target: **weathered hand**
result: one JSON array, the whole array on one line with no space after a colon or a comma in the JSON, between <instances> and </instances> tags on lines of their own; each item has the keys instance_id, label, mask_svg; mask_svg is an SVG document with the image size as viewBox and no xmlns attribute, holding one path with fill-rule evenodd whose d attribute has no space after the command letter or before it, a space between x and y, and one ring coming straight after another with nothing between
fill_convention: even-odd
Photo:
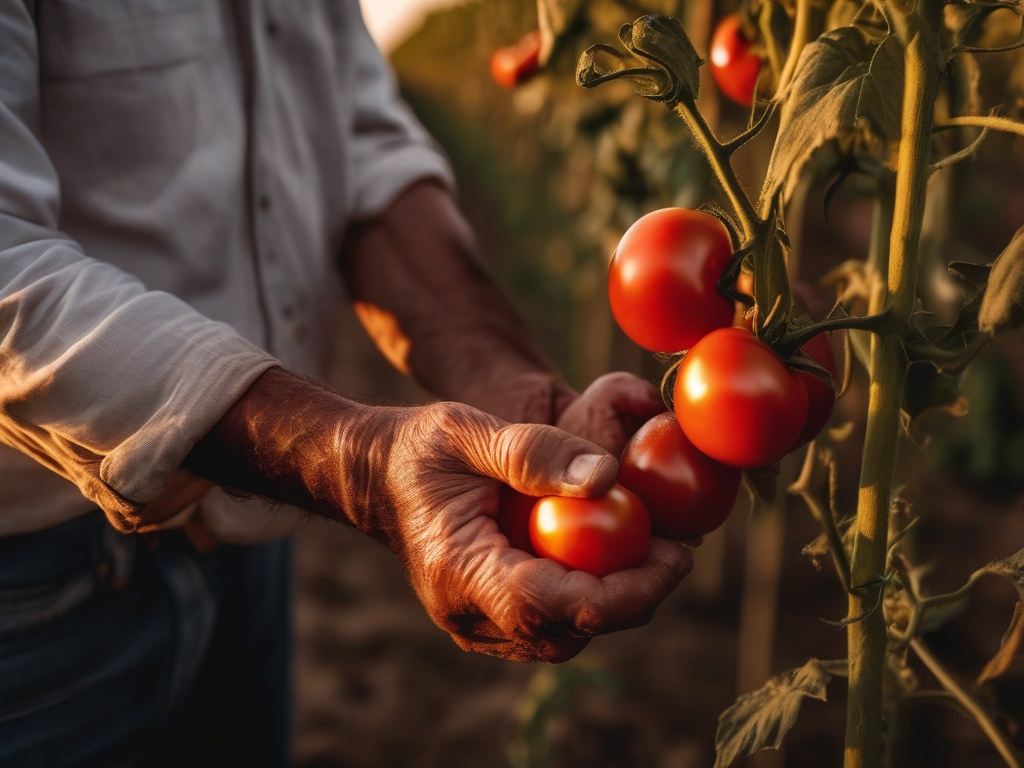
<instances>
[{"instance_id":1,"label":"weathered hand","mask_svg":"<svg viewBox=\"0 0 1024 768\"><path fill-rule=\"evenodd\" d=\"M581 395L569 404L560 414L555 423L559 428L593 442L618 457L632 435L647 421L666 409L660 394L652 384L623 371L603 375L592 382Z\"/></svg>"},{"instance_id":2,"label":"weathered hand","mask_svg":"<svg viewBox=\"0 0 1024 768\"><path fill-rule=\"evenodd\" d=\"M570 572L554 562L512 548L495 524L503 483L530 495L582 496L603 493L615 481L617 462L592 444L549 426L505 423L472 408L452 403L413 409L371 409L346 440L370 444L357 479L373 481L348 501L357 527L385 541L403 560L412 584L431 618L464 649L520 661L564 661L576 655L594 635L642 625L693 566L690 548L656 538L646 562L638 568L613 573L601 579L579 571Z\"/></svg>"}]
</instances>

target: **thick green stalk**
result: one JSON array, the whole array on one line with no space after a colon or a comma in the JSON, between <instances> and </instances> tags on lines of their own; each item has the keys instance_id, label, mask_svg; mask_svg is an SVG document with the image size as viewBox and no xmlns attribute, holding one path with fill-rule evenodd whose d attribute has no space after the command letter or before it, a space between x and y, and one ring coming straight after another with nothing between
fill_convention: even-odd
<instances>
[{"instance_id":1,"label":"thick green stalk","mask_svg":"<svg viewBox=\"0 0 1024 768\"><path fill-rule=\"evenodd\" d=\"M882 768L883 683L887 638L880 598L886 566L889 509L900 426L900 409L907 368L907 356L899 336L886 334L873 345L868 413L858 505L857 530L851 565L850 617L865 617L847 625L850 670L845 758L845 768ZM888 301L896 328L910 319L916 296L917 267L937 79L933 9L924 8L894 15L894 31L905 48L905 75L902 118L887 280Z\"/></svg>"}]
</instances>

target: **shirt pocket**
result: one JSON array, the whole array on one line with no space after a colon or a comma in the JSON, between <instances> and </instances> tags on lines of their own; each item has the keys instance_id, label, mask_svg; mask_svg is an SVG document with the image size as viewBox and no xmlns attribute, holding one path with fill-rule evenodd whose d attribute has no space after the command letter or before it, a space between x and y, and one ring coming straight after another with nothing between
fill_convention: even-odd
<instances>
[{"instance_id":1,"label":"shirt pocket","mask_svg":"<svg viewBox=\"0 0 1024 768\"><path fill-rule=\"evenodd\" d=\"M44 80L87 77L106 74L127 73L170 66L199 58L223 36L219 2L206 0L39 0L38 22L40 72Z\"/></svg>"}]
</instances>

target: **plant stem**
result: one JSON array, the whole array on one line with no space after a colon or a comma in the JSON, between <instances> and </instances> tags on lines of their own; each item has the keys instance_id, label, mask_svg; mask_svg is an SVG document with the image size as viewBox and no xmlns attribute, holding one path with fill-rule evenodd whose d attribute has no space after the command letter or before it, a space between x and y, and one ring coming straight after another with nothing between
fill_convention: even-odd
<instances>
[{"instance_id":1,"label":"plant stem","mask_svg":"<svg viewBox=\"0 0 1024 768\"><path fill-rule=\"evenodd\" d=\"M882 768L883 681L886 661L887 635L883 611L875 610L883 584L876 581L885 574L890 504L900 425L900 409L907 369L907 358L901 339L889 332L872 345L868 414L859 494L856 537L851 562L851 589L848 617L865 616L847 626L850 670L845 757L845 768ZM917 266L937 78L934 27L925 16L930 9L893 9L894 31L904 47L905 71L901 127L887 281L887 300L896 321L909 322L916 296Z\"/></svg>"},{"instance_id":2,"label":"plant stem","mask_svg":"<svg viewBox=\"0 0 1024 768\"><path fill-rule=\"evenodd\" d=\"M797 0L795 21L792 40L786 61L779 78L779 82L777 90L779 94L783 93L789 85L795 72L797 63L803 49L812 38L811 29L811 17L814 10L812 0Z\"/></svg>"},{"instance_id":3,"label":"plant stem","mask_svg":"<svg viewBox=\"0 0 1024 768\"><path fill-rule=\"evenodd\" d=\"M707 158L717 178L729 200L739 221L744 242L752 240L759 228L759 219L749 198L740 183L731 164L728 150L720 143L701 113L694 105L681 102L676 107L677 112L685 122L694 140Z\"/></svg>"},{"instance_id":4,"label":"plant stem","mask_svg":"<svg viewBox=\"0 0 1024 768\"><path fill-rule=\"evenodd\" d=\"M956 127L978 127L1015 133L1024 136L1024 123L1008 118L991 115L970 115L966 116L956 116L947 118L940 124L936 126L936 130L944 130Z\"/></svg>"},{"instance_id":5,"label":"plant stem","mask_svg":"<svg viewBox=\"0 0 1024 768\"><path fill-rule=\"evenodd\" d=\"M1012 768L1021 768L1021 763L1018 755L1003 733L976 699L957 682L943 665L919 639L911 640L911 646L915 653L932 673L943 687L969 712L992 743L1008 766Z\"/></svg>"}]
</instances>

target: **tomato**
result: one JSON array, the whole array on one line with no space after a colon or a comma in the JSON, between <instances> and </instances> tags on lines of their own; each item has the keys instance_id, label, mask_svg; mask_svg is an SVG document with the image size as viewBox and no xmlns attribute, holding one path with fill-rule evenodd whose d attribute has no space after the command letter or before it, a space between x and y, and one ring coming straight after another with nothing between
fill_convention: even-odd
<instances>
[{"instance_id":1,"label":"tomato","mask_svg":"<svg viewBox=\"0 0 1024 768\"><path fill-rule=\"evenodd\" d=\"M535 30L528 33L516 44L499 48L493 54L490 61L490 69L493 80L498 84L507 88L512 88L528 80L536 74L540 67L541 36L539 31Z\"/></svg>"},{"instance_id":2,"label":"tomato","mask_svg":"<svg viewBox=\"0 0 1024 768\"><path fill-rule=\"evenodd\" d=\"M651 536L649 516L641 500L632 492L617 484L606 495L593 498L576 498L552 496L541 497L534 505L529 522L530 541L538 555L554 560L569 569L584 571L600 577L619 570L640 566L645 560L649 549Z\"/></svg>"},{"instance_id":3,"label":"tomato","mask_svg":"<svg viewBox=\"0 0 1024 768\"><path fill-rule=\"evenodd\" d=\"M793 449L807 419L808 395L799 377L774 351L746 329L729 327L713 331L692 347L680 363L674 387L674 409L682 430L697 448L722 463L738 468L753 468L773 463Z\"/></svg>"},{"instance_id":4,"label":"tomato","mask_svg":"<svg viewBox=\"0 0 1024 768\"><path fill-rule=\"evenodd\" d=\"M506 535L511 546L528 552L532 554L536 554L530 542L529 527L529 521L530 513L537 498L520 493L507 486L503 489L498 519L499 530Z\"/></svg>"},{"instance_id":5,"label":"tomato","mask_svg":"<svg viewBox=\"0 0 1024 768\"><path fill-rule=\"evenodd\" d=\"M718 219L707 213L681 208L665 208L648 213L633 224L622 237L610 262L608 277L608 292L611 309L616 322L633 341L649 351L670 353L686 350L710 331L730 325L734 314L733 303L717 290L718 281L732 255L731 240L727 229Z\"/></svg>"},{"instance_id":6,"label":"tomato","mask_svg":"<svg viewBox=\"0 0 1024 768\"><path fill-rule=\"evenodd\" d=\"M625 447L620 462L619 483L639 496L650 514L652 531L655 535L676 539L692 539L717 529L728 517L736 501L742 471L718 462L697 449L682 431L674 413L668 412L655 417L644 424Z\"/></svg>"},{"instance_id":7,"label":"tomato","mask_svg":"<svg viewBox=\"0 0 1024 768\"><path fill-rule=\"evenodd\" d=\"M739 14L731 14L722 18L713 32L710 47L710 69L712 76L722 93L735 102L743 106L752 106L762 62L760 57L752 51L754 43L746 37Z\"/></svg>"},{"instance_id":8,"label":"tomato","mask_svg":"<svg viewBox=\"0 0 1024 768\"><path fill-rule=\"evenodd\" d=\"M835 389L816 375L806 371L796 370L797 376L805 388L808 400L807 414L804 426L794 448L798 448L808 443L820 433L831 416L834 409L836 393ZM832 375L833 383L838 383L838 373L830 339L828 333L821 333L811 338L801 349Z\"/></svg>"}]
</instances>

